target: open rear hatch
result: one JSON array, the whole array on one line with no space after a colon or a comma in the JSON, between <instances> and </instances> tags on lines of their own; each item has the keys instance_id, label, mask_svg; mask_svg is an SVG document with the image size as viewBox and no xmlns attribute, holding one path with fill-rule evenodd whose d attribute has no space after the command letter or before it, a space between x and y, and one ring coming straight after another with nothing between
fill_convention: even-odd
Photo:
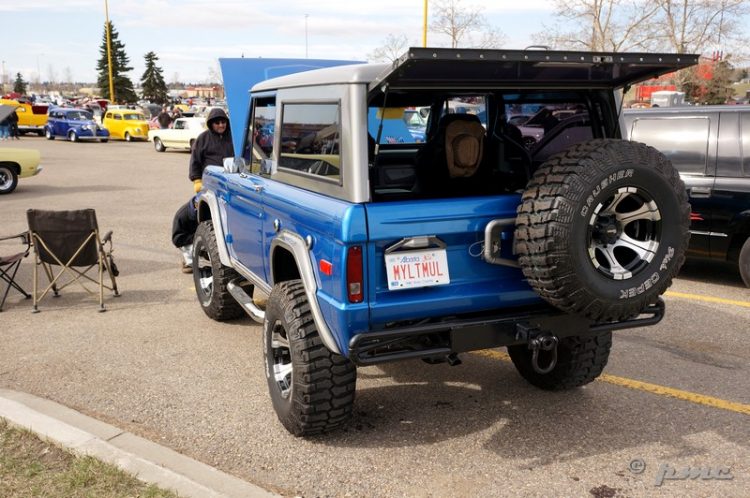
<instances>
[{"instance_id":1,"label":"open rear hatch","mask_svg":"<svg viewBox=\"0 0 750 498\"><path fill-rule=\"evenodd\" d=\"M550 88L558 87L573 88L618 88L682 69L699 63L699 55L689 54L616 53L532 50L505 50L410 48L393 66L378 76L369 86L370 92L379 91L385 84L392 89L423 88L484 88L500 86Z\"/></svg>"}]
</instances>

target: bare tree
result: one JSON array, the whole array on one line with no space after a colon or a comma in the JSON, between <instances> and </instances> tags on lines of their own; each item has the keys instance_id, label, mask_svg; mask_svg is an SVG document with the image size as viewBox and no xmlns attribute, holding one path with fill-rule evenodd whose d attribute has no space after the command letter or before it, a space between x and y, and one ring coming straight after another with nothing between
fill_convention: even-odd
<instances>
[{"instance_id":1,"label":"bare tree","mask_svg":"<svg viewBox=\"0 0 750 498\"><path fill-rule=\"evenodd\" d=\"M49 84L50 88L51 87L57 84L57 72L54 67L51 63L47 66L47 80Z\"/></svg>"},{"instance_id":2,"label":"bare tree","mask_svg":"<svg viewBox=\"0 0 750 498\"><path fill-rule=\"evenodd\" d=\"M658 20L658 25L664 37L666 47L678 53L699 53L709 50L722 50L725 44L741 44L747 41L742 39L746 26L744 17L747 13L748 0L659 0L661 14Z\"/></svg>"},{"instance_id":3,"label":"bare tree","mask_svg":"<svg viewBox=\"0 0 750 498\"><path fill-rule=\"evenodd\" d=\"M451 41L451 48L462 46L477 48L497 48L503 45L507 40L506 35L499 30L490 26L481 12L484 8L477 6L470 6L466 7L462 5L462 0L435 0L433 22L428 26L431 32L447 35ZM474 42L474 37L480 37L479 42Z\"/></svg>"},{"instance_id":4,"label":"bare tree","mask_svg":"<svg viewBox=\"0 0 750 498\"><path fill-rule=\"evenodd\" d=\"M600 51L622 51L645 50L672 51L679 53L698 53L708 50L722 50L727 43L735 49L747 48L747 39L742 37L747 20L749 0L554 0L556 24L545 27L545 31L533 35L535 42L559 48L569 48Z\"/></svg>"},{"instance_id":5,"label":"bare tree","mask_svg":"<svg viewBox=\"0 0 750 498\"><path fill-rule=\"evenodd\" d=\"M399 35L389 34L378 48L374 49L371 53L367 54L367 60L375 62L392 62L398 59L405 51L409 46L409 42L406 35Z\"/></svg>"},{"instance_id":6,"label":"bare tree","mask_svg":"<svg viewBox=\"0 0 750 498\"><path fill-rule=\"evenodd\" d=\"M661 0L646 2L639 0L553 0L555 7L554 17L558 20L553 26L544 26L544 31L534 34L533 38L536 43L548 45L554 48L566 48L596 51L627 51L652 49L658 41L658 33L654 28L652 20L655 14L659 12Z\"/></svg>"},{"instance_id":7,"label":"bare tree","mask_svg":"<svg viewBox=\"0 0 750 498\"><path fill-rule=\"evenodd\" d=\"M67 65L64 70L64 80L67 86L66 90L70 91L74 90L74 86L73 75L71 68Z\"/></svg>"},{"instance_id":8,"label":"bare tree","mask_svg":"<svg viewBox=\"0 0 750 498\"><path fill-rule=\"evenodd\" d=\"M172 89L176 89L180 88L180 76L179 72L174 72L173 75L170 85L167 86Z\"/></svg>"},{"instance_id":9,"label":"bare tree","mask_svg":"<svg viewBox=\"0 0 750 498\"><path fill-rule=\"evenodd\" d=\"M218 86L223 86L223 77L218 59L214 61L213 65L209 66L207 76L207 84L210 85L214 84L218 84Z\"/></svg>"}]
</instances>

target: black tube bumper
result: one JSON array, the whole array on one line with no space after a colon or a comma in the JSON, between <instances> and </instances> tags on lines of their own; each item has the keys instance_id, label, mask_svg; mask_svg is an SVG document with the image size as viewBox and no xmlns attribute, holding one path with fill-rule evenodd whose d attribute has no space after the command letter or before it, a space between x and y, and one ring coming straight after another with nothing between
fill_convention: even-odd
<instances>
[{"instance_id":1,"label":"black tube bumper","mask_svg":"<svg viewBox=\"0 0 750 498\"><path fill-rule=\"evenodd\" d=\"M349 358L354 364L362 366L410 359L443 357L451 354L524 343L519 330L536 329L551 333L561 338L595 334L603 332L656 325L664 317L665 302L660 298L655 304L647 308L639 315L622 321L597 324L585 318L563 313L551 307L515 310L507 314L472 319L460 318L423 324L389 328L380 331L357 334L349 342Z\"/></svg>"}]
</instances>

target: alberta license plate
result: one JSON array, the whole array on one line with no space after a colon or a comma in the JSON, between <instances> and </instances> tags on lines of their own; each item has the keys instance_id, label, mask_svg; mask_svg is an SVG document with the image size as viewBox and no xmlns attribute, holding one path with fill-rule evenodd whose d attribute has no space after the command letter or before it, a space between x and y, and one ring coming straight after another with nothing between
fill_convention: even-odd
<instances>
[{"instance_id":1,"label":"alberta license plate","mask_svg":"<svg viewBox=\"0 0 750 498\"><path fill-rule=\"evenodd\" d=\"M412 288L441 285L450 283L446 249L429 249L420 251L405 251L390 253L385 256L389 290Z\"/></svg>"}]
</instances>

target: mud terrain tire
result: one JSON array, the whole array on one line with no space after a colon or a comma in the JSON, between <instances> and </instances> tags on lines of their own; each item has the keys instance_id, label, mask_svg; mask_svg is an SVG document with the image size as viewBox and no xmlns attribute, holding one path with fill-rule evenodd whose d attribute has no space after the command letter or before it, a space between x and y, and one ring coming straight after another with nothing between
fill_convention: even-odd
<instances>
[{"instance_id":1,"label":"mud terrain tire","mask_svg":"<svg viewBox=\"0 0 750 498\"><path fill-rule=\"evenodd\" d=\"M563 311L580 315L597 322L618 321L637 315L665 292L680 269L689 240L689 206L684 185L672 164L658 151L641 143L610 139L600 139L575 145L553 156L540 166L527 186L518 209L515 242L520 265L530 284L541 297Z\"/></svg>"},{"instance_id":2,"label":"mud terrain tire","mask_svg":"<svg viewBox=\"0 0 750 498\"><path fill-rule=\"evenodd\" d=\"M532 351L525 345L508 346L508 352L519 373L531 384L545 390L564 390L576 388L592 382L600 375L607 364L612 342L611 332L604 332L591 336L577 336L562 338L557 347L557 363L550 373L544 374L537 373L532 366ZM548 365L550 352L542 350L539 355L539 365Z\"/></svg>"},{"instance_id":3,"label":"mud terrain tire","mask_svg":"<svg viewBox=\"0 0 750 498\"><path fill-rule=\"evenodd\" d=\"M325 432L339 427L350 418L355 397L356 368L346 357L332 353L324 345L317 331L303 285L299 280L277 284L269 296L264 323L264 355L266 375L273 406L280 421L289 432L297 436L303 436Z\"/></svg>"},{"instance_id":4,"label":"mud terrain tire","mask_svg":"<svg viewBox=\"0 0 750 498\"><path fill-rule=\"evenodd\" d=\"M225 266L221 263L217 245L212 221L204 221L198 227L194 236L193 263L193 274L196 292L199 301L204 312L213 320L222 321L237 318L245 314L243 308L232 296L227 288L228 283L240 277L234 269Z\"/></svg>"}]
</instances>

